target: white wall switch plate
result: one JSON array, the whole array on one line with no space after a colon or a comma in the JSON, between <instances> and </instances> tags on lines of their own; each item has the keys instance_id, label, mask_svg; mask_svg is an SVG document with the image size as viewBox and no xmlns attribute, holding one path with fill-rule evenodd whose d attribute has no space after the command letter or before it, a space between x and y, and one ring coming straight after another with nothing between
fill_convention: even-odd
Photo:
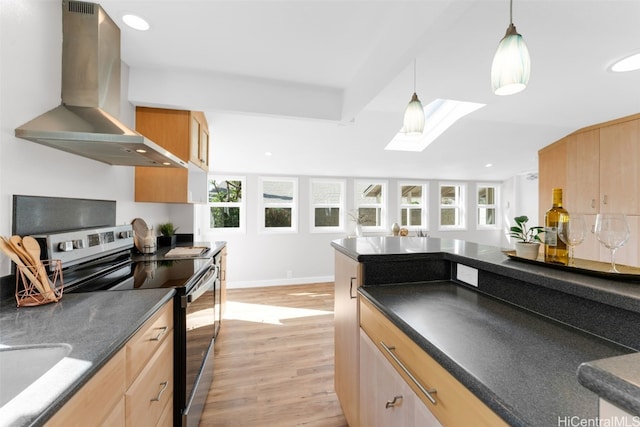
<instances>
[{"instance_id":1,"label":"white wall switch plate","mask_svg":"<svg viewBox=\"0 0 640 427\"><path fill-rule=\"evenodd\" d=\"M474 268L461 264L457 264L456 273L456 279L463 282L478 288L478 270Z\"/></svg>"}]
</instances>

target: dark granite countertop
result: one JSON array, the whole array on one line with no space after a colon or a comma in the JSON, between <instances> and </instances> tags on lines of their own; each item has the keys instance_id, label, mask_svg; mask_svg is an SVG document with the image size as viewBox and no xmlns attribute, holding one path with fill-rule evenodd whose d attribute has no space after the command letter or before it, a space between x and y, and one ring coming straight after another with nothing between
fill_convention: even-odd
<instances>
[{"instance_id":1,"label":"dark granite countertop","mask_svg":"<svg viewBox=\"0 0 640 427\"><path fill-rule=\"evenodd\" d=\"M580 385L575 372L582 362L627 354L633 350L596 337L450 282L426 282L397 285L383 285L360 288L361 294L371 301L397 326L496 413L515 426L545 426L558 425L558 420L577 416L583 419L597 419L598 397Z\"/></svg>"},{"instance_id":2,"label":"dark granite countertop","mask_svg":"<svg viewBox=\"0 0 640 427\"><path fill-rule=\"evenodd\" d=\"M640 279L635 282L609 280L599 277L565 271L541 265L535 265L510 259L501 248L453 239L414 237L375 236L375 237L337 239L331 243L335 249L360 262L369 262L381 260L395 261L419 260L439 257L451 261L457 261L478 269L484 269L503 276L523 281L572 295L605 303L609 305L640 313Z\"/></svg>"},{"instance_id":3,"label":"dark granite countertop","mask_svg":"<svg viewBox=\"0 0 640 427\"><path fill-rule=\"evenodd\" d=\"M111 292L107 291L73 294L65 294L59 302L36 307L16 307L15 299L6 299L0 302L0 347L6 347L39 344L68 343L71 347L71 353L16 397L0 408L0 425L23 426L40 425L48 419L129 340L144 322L173 297L174 289L149 289L141 290Z\"/></svg>"},{"instance_id":4,"label":"dark granite countertop","mask_svg":"<svg viewBox=\"0 0 640 427\"><path fill-rule=\"evenodd\" d=\"M511 279L564 295L578 299L575 306L589 307L574 315L579 317L594 316L592 323L603 324L609 323L622 332L611 333L612 336L637 335L636 331L640 329L636 313L640 313L640 283L636 281L621 281L586 275L513 260L506 256L501 248L451 239L382 236L374 237L340 239L332 242L332 246L338 251L364 264L443 260L462 264L503 277L506 284ZM613 357L615 353L599 355L595 352L582 352L582 347L574 348L572 340L564 343L559 339L557 356L562 359L565 352L569 355L563 372L569 372L566 384L571 384L570 390L562 393L573 393L576 384L581 384L598 395L634 415L640 415L640 354L636 345L627 344L629 355ZM471 378L469 382L461 381L476 393L485 387L483 378ZM599 304L607 307L611 315L590 311ZM523 362L516 373L528 373L528 364ZM540 397L530 393L523 401L535 401ZM522 292L520 287L510 287L506 294ZM365 282L364 292L379 292ZM591 414L597 407L597 400L590 399ZM447 355L438 350L447 369ZM511 357L517 357L507 347L502 350ZM415 334L414 339L424 344L425 338ZM561 302L557 310L569 310ZM483 298L487 297L473 290L467 290ZM618 322L617 312L626 320ZM506 328L505 336L514 335ZM550 320L555 326L563 323ZM526 323L522 323L519 327L526 329ZM530 359L522 357L518 361L526 361ZM583 328L577 327L569 330L576 331ZM598 341L607 342L596 337L592 338ZM637 343L637 339L631 339L632 344ZM571 314L565 314L565 318L569 319ZM538 337L544 341L547 336ZM390 315L393 321L399 320ZM570 365L572 370L566 370Z\"/></svg>"}]
</instances>

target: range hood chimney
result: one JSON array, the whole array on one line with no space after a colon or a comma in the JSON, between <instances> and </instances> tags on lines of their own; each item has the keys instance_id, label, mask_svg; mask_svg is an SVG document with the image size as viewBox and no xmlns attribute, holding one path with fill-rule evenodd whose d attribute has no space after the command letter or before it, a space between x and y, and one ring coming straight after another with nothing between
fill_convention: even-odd
<instances>
[{"instance_id":1,"label":"range hood chimney","mask_svg":"<svg viewBox=\"0 0 640 427\"><path fill-rule=\"evenodd\" d=\"M76 1L62 0L62 9L63 44L62 49L62 104L15 129L15 136L71 153L113 165L175 167L187 168L187 163L137 132L129 128L118 120L120 105L120 31L118 27L98 4Z\"/></svg>"}]
</instances>

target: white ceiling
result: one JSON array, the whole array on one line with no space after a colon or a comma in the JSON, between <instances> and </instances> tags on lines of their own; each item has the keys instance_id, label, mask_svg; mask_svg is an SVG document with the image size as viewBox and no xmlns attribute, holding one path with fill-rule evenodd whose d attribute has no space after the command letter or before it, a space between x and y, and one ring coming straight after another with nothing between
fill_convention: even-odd
<instances>
[{"instance_id":1,"label":"white ceiling","mask_svg":"<svg viewBox=\"0 0 640 427\"><path fill-rule=\"evenodd\" d=\"M537 150L581 127L640 112L640 70L616 75L606 70L617 59L640 50L640 0L515 0L513 21L530 48L532 65L530 85L524 92L503 98L491 93L489 73L493 54L509 23L509 0L474 0L368 1L364 0L228 1L204 0L104 0L100 3L122 29L122 58L131 68L130 91L133 103L205 110L210 123L214 172L491 180L500 180L537 170ZM400 128L403 112L413 92L413 59L417 64L417 92L424 105L440 97L488 104L460 121L422 152L390 152L383 149ZM149 21L152 29L143 33L125 27L120 18L125 13L137 13ZM149 83L154 91L134 90ZM206 82L195 89L188 81Z\"/></svg>"}]
</instances>

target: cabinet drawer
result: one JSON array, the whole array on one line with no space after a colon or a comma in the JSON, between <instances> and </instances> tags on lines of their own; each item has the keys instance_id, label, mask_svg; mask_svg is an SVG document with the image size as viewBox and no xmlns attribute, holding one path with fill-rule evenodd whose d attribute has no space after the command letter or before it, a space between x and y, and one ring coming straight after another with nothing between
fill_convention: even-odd
<instances>
[{"instance_id":1,"label":"cabinet drawer","mask_svg":"<svg viewBox=\"0 0 640 427\"><path fill-rule=\"evenodd\" d=\"M126 421L126 426L155 426L160 419L167 405L173 406L173 332L170 332L151 359L142 372L128 389L125 395Z\"/></svg>"},{"instance_id":2,"label":"cabinet drawer","mask_svg":"<svg viewBox=\"0 0 640 427\"><path fill-rule=\"evenodd\" d=\"M384 355L439 421L443 426L506 426L507 424L458 381L391 322L367 300L360 296L360 325ZM383 346L383 342L396 357L421 385L426 390L436 389L436 393L430 393L436 404L431 403L427 396L404 371Z\"/></svg>"},{"instance_id":3,"label":"cabinet drawer","mask_svg":"<svg viewBox=\"0 0 640 427\"><path fill-rule=\"evenodd\" d=\"M143 326L131 339L126 345L126 384L128 388L138 375L147 364L150 358L160 345L168 339L169 334L173 329L173 299L161 309L150 319Z\"/></svg>"},{"instance_id":4,"label":"cabinet drawer","mask_svg":"<svg viewBox=\"0 0 640 427\"><path fill-rule=\"evenodd\" d=\"M121 425L124 421L122 399L125 388L125 378L124 374L125 358L125 350L120 350L47 422L46 426L77 426L81 427L89 425L98 426L110 426Z\"/></svg>"}]
</instances>

